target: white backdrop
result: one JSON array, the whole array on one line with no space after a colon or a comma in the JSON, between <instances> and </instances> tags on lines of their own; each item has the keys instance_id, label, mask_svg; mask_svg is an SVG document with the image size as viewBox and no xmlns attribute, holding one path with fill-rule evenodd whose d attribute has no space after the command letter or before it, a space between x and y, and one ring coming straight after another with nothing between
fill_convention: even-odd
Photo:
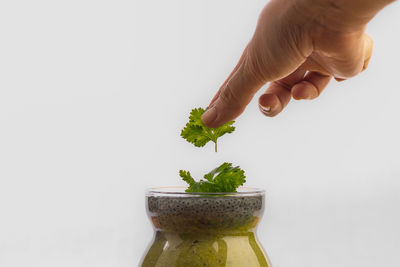
<instances>
[{"instance_id":1,"label":"white backdrop","mask_svg":"<svg viewBox=\"0 0 400 267\"><path fill-rule=\"evenodd\" d=\"M52 1L2 0L0 4L0 267L136 266L152 236L152 229L144 209L144 192L147 187L165 185L182 185L178 177L178 169L188 169L198 176L224 161L230 161L246 170L248 185L265 188L267 192L267 208L259 229L259 236L275 267L334 267L375 266L398 267L400 246L400 104L399 72L400 52L400 3L394 4L379 14L367 30L375 39L374 55L368 70L360 76L341 83L333 82L318 100L294 102L278 117L268 119L260 114L254 100L237 122L237 131L221 140L218 154L214 154L212 144L198 150L180 138L179 134L192 107L206 106L216 90L234 66L242 50L252 34L258 14L266 1L228 0L213 1L161 0L91 0Z\"/></svg>"}]
</instances>

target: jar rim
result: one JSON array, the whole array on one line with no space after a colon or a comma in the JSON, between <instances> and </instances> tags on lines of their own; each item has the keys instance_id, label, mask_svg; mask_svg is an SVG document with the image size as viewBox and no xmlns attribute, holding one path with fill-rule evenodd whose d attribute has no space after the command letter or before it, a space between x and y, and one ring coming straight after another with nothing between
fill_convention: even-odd
<instances>
[{"instance_id":1,"label":"jar rim","mask_svg":"<svg viewBox=\"0 0 400 267\"><path fill-rule=\"evenodd\" d=\"M243 186L239 187L237 192L206 192L208 193L202 192L185 192L186 186L162 186L150 188L146 190L146 196L178 196L182 197L189 196L187 197L200 196L245 196L264 195L266 190L259 188Z\"/></svg>"}]
</instances>

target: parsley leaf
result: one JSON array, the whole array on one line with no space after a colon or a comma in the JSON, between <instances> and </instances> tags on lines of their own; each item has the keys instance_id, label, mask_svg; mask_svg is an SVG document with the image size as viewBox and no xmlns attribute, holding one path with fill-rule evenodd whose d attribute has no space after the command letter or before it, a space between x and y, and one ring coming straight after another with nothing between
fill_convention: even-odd
<instances>
[{"instance_id":1,"label":"parsley leaf","mask_svg":"<svg viewBox=\"0 0 400 267\"><path fill-rule=\"evenodd\" d=\"M202 179L197 183L188 171L180 170L179 174L185 182L189 185L185 192L203 192L207 193L212 192L236 192L237 188L245 183L245 178L244 171L237 166L233 168L232 163L224 163L214 169L208 173L204 175L204 180Z\"/></svg>"},{"instance_id":2,"label":"parsley leaf","mask_svg":"<svg viewBox=\"0 0 400 267\"><path fill-rule=\"evenodd\" d=\"M197 108L192 110L189 117L189 121L186 125L181 132L181 136L189 142L193 144L197 147L202 147L210 141L215 142L215 150L217 153L217 139L227 133L232 133L235 129L233 125L234 121L229 122L217 128L209 128L205 126L202 122L201 117L205 111L203 108Z\"/></svg>"}]
</instances>

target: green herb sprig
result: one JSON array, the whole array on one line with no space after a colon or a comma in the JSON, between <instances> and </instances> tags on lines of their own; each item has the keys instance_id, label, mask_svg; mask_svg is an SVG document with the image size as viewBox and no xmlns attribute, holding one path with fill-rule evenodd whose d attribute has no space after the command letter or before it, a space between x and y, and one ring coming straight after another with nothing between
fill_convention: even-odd
<instances>
[{"instance_id":1,"label":"green herb sprig","mask_svg":"<svg viewBox=\"0 0 400 267\"><path fill-rule=\"evenodd\" d=\"M233 125L234 121L229 122L217 128L209 128L202 123L201 117L205 111L203 108L197 108L192 110L189 117L189 121L186 125L181 131L181 135L184 139L193 144L197 147L202 147L206 145L210 141L214 142L215 146L215 152L217 152L217 139L227 133L232 133L235 129Z\"/></svg>"},{"instance_id":2,"label":"green herb sprig","mask_svg":"<svg viewBox=\"0 0 400 267\"><path fill-rule=\"evenodd\" d=\"M208 173L204 175L204 180L200 179L198 182L192 177L189 171L181 170L180 169L179 173L182 178L189 186L186 192L207 192L205 193L214 192L235 192L238 187L242 185L246 182L245 177L244 171L237 166L233 168L232 163L225 163L214 169Z\"/></svg>"}]
</instances>

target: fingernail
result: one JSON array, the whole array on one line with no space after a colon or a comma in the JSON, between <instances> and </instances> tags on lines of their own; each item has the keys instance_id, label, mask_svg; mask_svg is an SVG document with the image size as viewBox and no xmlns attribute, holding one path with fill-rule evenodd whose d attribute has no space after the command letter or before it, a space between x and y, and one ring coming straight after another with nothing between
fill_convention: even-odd
<instances>
[{"instance_id":1,"label":"fingernail","mask_svg":"<svg viewBox=\"0 0 400 267\"><path fill-rule=\"evenodd\" d=\"M217 115L217 111L215 107L214 107L207 109L205 113L202 116L202 120L205 125L208 125L212 123L216 119Z\"/></svg>"},{"instance_id":2,"label":"fingernail","mask_svg":"<svg viewBox=\"0 0 400 267\"><path fill-rule=\"evenodd\" d=\"M334 77L336 78L334 79L338 82L341 82L346 80L347 79L341 78Z\"/></svg>"},{"instance_id":3,"label":"fingernail","mask_svg":"<svg viewBox=\"0 0 400 267\"><path fill-rule=\"evenodd\" d=\"M313 98L312 94L308 93L307 93L304 98L305 100L309 100L313 99Z\"/></svg>"},{"instance_id":4,"label":"fingernail","mask_svg":"<svg viewBox=\"0 0 400 267\"><path fill-rule=\"evenodd\" d=\"M312 95L307 92L302 92L299 94L300 93L294 94L293 93L293 98L296 100L309 100L313 99Z\"/></svg>"},{"instance_id":5,"label":"fingernail","mask_svg":"<svg viewBox=\"0 0 400 267\"><path fill-rule=\"evenodd\" d=\"M261 111L267 112L267 113L271 111L271 107L269 106L264 106L260 104L259 107L263 110Z\"/></svg>"}]
</instances>

